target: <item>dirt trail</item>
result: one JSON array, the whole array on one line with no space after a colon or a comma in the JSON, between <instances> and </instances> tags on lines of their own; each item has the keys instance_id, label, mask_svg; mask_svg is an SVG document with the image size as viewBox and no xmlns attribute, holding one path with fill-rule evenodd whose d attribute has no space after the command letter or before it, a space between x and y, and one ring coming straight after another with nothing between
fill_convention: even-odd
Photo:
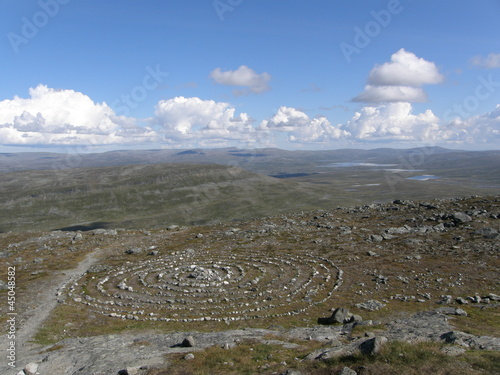
<instances>
[{"instance_id":1,"label":"dirt trail","mask_svg":"<svg viewBox=\"0 0 500 375\"><path fill-rule=\"evenodd\" d=\"M27 356L32 349L36 348L36 345L30 342L41 326L45 319L47 319L53 309L57 306L58 300L57 292L65 286L69 285L87 271L89 267L93 265L98 259L103 249L98 249L89 254L80 262L76 268L60 272L42 293L36 296L37 302L37 306L34 310L30 311L30 316L26 318L21 315L17 316L18 322L16 337L17 362L19 365L23 364L23 358Z\"/></svg>"}]
</instances>

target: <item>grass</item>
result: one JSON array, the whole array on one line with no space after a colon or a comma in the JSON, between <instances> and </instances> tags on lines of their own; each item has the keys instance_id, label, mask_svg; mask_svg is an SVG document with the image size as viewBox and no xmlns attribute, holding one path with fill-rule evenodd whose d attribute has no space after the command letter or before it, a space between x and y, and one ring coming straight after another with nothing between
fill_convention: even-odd
<instances>
[{"instance_id":1,"label":"grass","mask_svg":"<svg viewBox=\"0 0 500 375\"><path fill-rule=\"evenodd\" d=\"M238 344L235 348L225 349L218 347L212 347L202 352L194 352L195 359L190 361L183 360L184 354L168 356L168 361L172 364L169 368L169 374L176 375L207 375L218 374L222 375L243 374L280 374L291 368L301 371L306 374L317 375L338 374L343 367L348 367L359 371L363 374L377 375L398 374L419 375L425 373L430 373L438 375L451 375L494 374L499 373L500 369L498 353L473 351L467 353L459 357L450 357L441 352L442 345L431 343L411 344L399 342L393 342L386 344L378 356L368 356L360 354L321 361L304 361L300 359L319 346L310 343L293 350L284 348L278 345L269 345L258 342L248 341Z\"/></svg>"},{"instance_id":2,"label":"grass","mask_svg":"<svg viewBox=\"0 0 500 375\"><path fill-rule=\"evenodd\" d=\"M302 209L308 209L328 204L329 200L322 198L327 193L326 189L293 182L269 178L236 168L217 165L158 164L146 166L129 166L73 169L69 170L12 172L3 174L0 184L2 195L0 202L0 231L36 229L47 230L83 225L91 227L98 222L107 226L136 228L175 224L186 225L209 223L215 221L230 221L236 219L245 219Z\"/></svg>"},{"instance_id":3,"label":"grass","mask_svg":"<svg viewBox=\"0 0 500 375\"><path fill-rule=\"evenodd\" d=\"M458 316L453 319L453 324L460 330L470 334L481 336L500 336L500 310L498 307L488 308L488 305L484 305L480 307L474 306L460 306L460 308L467 312L468 316L464 317Z\"/></svg>"},{"instance_id":4,"label":"grass","mask_svg":"<svg viewBox=\"0 0 500 375\"><path fill-rule=\"evenodd\" d=\"M279 345L271 345L265 344L255 341L243 341L233 348L225 349L215 346L208 349L202 352L194 352L195 359L191 361L187 361L183 359L184 355L169 356L168 359L173 363L169 370L170 374L175 375L179 375L190 374L195 375L224 374L240 374L244 375L272 373L280 373L287 369L288 363L297 362L296 355L300 355L305 349L297 351L290 349L286 349Z\"/></svg>"},{"instance_id":5,"label":"grass","mask_svg":"<svg viewBox=\"0 0 500 375\"><path fill-rule=\"evenodd\" d=\"M410 344L402 342L390 342L384 346L380 354L376 356L357 355L332 359L311 364L306 367L310 374L335 374L346 366L356 370L362 370L362 374L379 375L400 374L417 375L430 373L440 375L448 375L457 374L461 375L480 374L493 374L498 373L498 353L484 352L469 352L460 357L451 357L444 354L439 350L444 346L440 344L430 343Z\"/></svg>"}]
</instances>

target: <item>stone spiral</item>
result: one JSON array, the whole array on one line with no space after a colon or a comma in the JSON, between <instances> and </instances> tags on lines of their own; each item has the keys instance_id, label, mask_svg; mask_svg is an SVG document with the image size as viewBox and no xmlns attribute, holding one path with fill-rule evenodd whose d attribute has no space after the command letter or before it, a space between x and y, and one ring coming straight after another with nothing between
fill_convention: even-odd
<instances>
[{"instance_id":1,"label":"stone spiral","mask_svg":"<svg viewBox=\"0 0 500 375\"><path fill-rule=\"evenodd\" d=\"M83 304L95 312L123 319L182 322L211 320L228 321L275 317L301 314L314 305L325 302L341 284L342 271L327 258L310 255L304 252L274 256L261 251L225 254L190 249L138 262L128 262L124 265L100 273L96 276L88 272L69 288L70 304Z\"/></svg>"}]
</instances>

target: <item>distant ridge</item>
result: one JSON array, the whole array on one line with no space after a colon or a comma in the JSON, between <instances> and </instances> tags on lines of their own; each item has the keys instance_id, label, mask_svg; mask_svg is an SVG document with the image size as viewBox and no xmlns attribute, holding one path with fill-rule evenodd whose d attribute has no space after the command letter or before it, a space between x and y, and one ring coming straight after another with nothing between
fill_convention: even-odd
<instances>
[{"instance_id":1,"label":"distant ridge","mask_svg":"<svg viewBox=\"0 0 500 375\"><path fill-rule=\"evenodd\" d=\"M285 160L297 167L310 167L311 163L316 164L326 160L333 162L343 162L364 159L369 159L379 163L385 162L390 159L400 161L409 155L417 155L427 161L441 154L452 154L461 158L467 155L476 155L478 152L468 151L451 150L439 147L427 147L425 148L401 149L382 148L369 150L348 149L311 151L303 150L292 151L273 148L251 149L224 148L214 149L194 149L180 150L176 149L152 150L118 150L99 153L93 153L67 154L42 152L10 153L0 154L0 172L8 172L37 169L64 169L86 167L97 167L121 165L169 163L204 163L231 165L239 165L249 170L260 173L269 174L284 172L288 174L291 170L273 171L265 166L271 164ZM484 155L491 153L499 153L499 151L485 151L480 153Z\"/></svg>"}]
</instances>

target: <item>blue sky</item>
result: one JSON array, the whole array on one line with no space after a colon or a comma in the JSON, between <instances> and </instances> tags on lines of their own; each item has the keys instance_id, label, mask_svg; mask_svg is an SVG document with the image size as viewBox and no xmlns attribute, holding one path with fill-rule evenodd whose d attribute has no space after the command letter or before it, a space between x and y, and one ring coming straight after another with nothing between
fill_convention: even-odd
<instances>
[{"instance_id":1,"label":"blue sky","mask_svg":"<svg viewBox=\"0 0 500 375\"><path fill-rule=\"evenodd\" d=\"M429 145L468 149L498 149L500 145L500 2L496 0L470 1L390 0L386 1L218 0L119 0L1 0L0 8L0 151L67 150L76 149L101 150L135 148L248 147L278 147L290 149L316 149L398 147Z\"/></svg>"}]
</instances>

